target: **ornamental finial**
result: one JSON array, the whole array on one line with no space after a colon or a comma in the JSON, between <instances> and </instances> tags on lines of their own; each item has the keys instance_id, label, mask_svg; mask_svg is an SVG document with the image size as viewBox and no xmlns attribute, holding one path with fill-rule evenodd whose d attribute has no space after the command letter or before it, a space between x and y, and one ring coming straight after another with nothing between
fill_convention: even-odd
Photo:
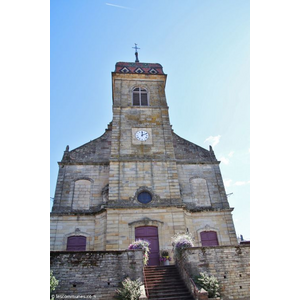
<instances>
[{"instance_id":1,"label":"ornamental finial","mask_svg":"<svg viewBox=\"0 0 300 300\"><path fill-rule=\"evenodd\" d=\"M138 49L141 49L139 48L138 48L136 42L134 47L131 47L135 49L135 54L136 58L135 62L139 62L138 55Z\"/></svg>"}]
</instances>

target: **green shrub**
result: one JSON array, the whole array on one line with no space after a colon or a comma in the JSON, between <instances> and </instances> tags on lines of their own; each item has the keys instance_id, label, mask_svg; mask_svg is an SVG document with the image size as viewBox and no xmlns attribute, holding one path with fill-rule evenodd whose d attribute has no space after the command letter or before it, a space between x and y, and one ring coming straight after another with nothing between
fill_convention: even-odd
<instances>
[{"instance_id":1,"label":"green shrub","mask_svg":"<svg viewBox=\"0 0 300 300\"><path fill-rule=\"evenodd\" d=\"M117 294L116 298L122 300L138 300L141 294L140 289L140 287L142 284L139 279L138 279L134 281L130 280L130 278L126 278L122 283L123 288L119 289L116 290Z\"/></svg>"},{"instance_id":2,"label":"green shrub","mask_svg":"<svg viewBox=\"0 0 300 300\"><path fill-rule=\"evenodd\" d=\"M50 293L54 291L59 282L55 277L56 276L54 276L52 271L50 271ZM54 299L52 295L51 299Z\"/></svg>"},{"instance_id":3,"label":"green shrub","mask_svg":"<svg viewBox=\"0 0 300 300\"><path fill-rule=\"evenodd\" d=\"M204 273L201 273L200 271L200 275L195 277L195 282L199 288L202 288L208 292L208 296L209 298L213 298L220 297L220 287L217 278L213 277L215 276L210 276Z\"/></svg>"}]
</instances>

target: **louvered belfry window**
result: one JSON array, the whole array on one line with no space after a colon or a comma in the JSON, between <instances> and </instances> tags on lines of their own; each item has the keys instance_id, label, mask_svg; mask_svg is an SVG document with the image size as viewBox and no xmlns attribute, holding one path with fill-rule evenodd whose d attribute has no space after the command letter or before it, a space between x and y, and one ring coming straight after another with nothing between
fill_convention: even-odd
<instances>
[{"instance_id":1,"label":"louvered belfry window","mask_svg":"<svg viewBox=\"0 0 300 300\"><path fill-rule=\"evenodd\" d=\"M139 88L135 88L133 91L133 105L136 106L148 106L148 101L147 90L145 89Z\"/></svg>"}]
</instances>

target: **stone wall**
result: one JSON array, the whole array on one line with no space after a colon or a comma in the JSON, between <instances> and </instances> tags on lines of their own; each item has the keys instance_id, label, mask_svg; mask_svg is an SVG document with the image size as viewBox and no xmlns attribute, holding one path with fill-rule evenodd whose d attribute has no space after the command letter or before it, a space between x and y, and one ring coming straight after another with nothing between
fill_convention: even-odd
<instances>
[{"instance_id":1,"label":"stone wall","mask_svg":"<svg viewBox=\"0 0 300 300\"><path fill-rule=\"evenodd\" d=\"M54 206L53 204L52 212L69 212L79 210L79 211L83 210L87 212L100 211L99 206L106 202L105 189L109 179L109 165L99 165L101 164L87 165L72 164L68 165L60 165L55 195ZM80 202L84 199L84 203Z\"/></svg>"},{"instance_id":2,"label":"stone wall","mask_svg":"<svg viewBox=\"0 0 300 300\"><path fill-rule=\"evenodd\" d=\"M182 259L177 265L183 277L185 272L192 278L202 272L215 276L219 281L221 288L221 296L223 300L235 299L244 300L250 300L250 245L238 245L236 246L201 247L190 248L185 251Z\"/></svg>"},{"instance_id":3,"label":"stone wall","mask_svg":"<svg viewBox=\"0 0 300 300\"><path fill-rule=\"evenodd\" d=\"M66 215L51 213L50 241L51 251L62 251L66 250L68 237L81 235L86 237L87 242L86 247L86 251L122 250L127 249L129 244L135 240L135 228L142 226L154 226L158 228L159 244L160 250L172 250L172 242L171 237L180 232L186 232L187 228L191 234L192 233L195 239L195 246L202 246L200 235L201 231L216 231L218 237L219 245L237 245L234 227L230 210L224 210L189 212L181 207L172 207L172 203L163 205L160 200L155 203L161 207L153 207L151 205L143 205L136 200L131 202L131 205L140 205L134 209L129 207L120 209L114 208L101 211L103 212L92 214L72 214Z\"/></svg>"},{"instance_id":4,"label":"stone wall","mask_svg":"<svg viewBox=\"0 0 300 300\"><path fill-rule=\"evenodd\" d=\"M74 296L74 299L79 299L109 300L113 299L116 290L121 282L128 276L133 280L139 279L143 282L143 254L142 250L128 250L124 251L99 251L91 252L87 251L83 252L50 252L50 259L51 257L50 267L59 283L54 292L56 299L62 298L72 299L71 296Z\"/></svg>"},{"instance_id":5,"label":"stone wall","mask_svg":"<svg viewBox=\"0 0 300 300\"><path fill-rule=\"evenodd\" d=\"M202 164L191 164L177 163L178 174L178 178L180 185L181 195L184 203L194 203L198 206L210 206L213 208L229 208L229 204L227 198L220 170L218 163ZM198 194L203 196L207 194L205 201L200 201ZM201 184L196 181L201 181L205 188L206 189L201 188ZM198 193L195 189L195 187L199 188ZM195 186L194 185L195 180L196 182Z\"/></svg>"},{"instance_id":6,"label":"stone wall","mask_svg":"<svg viewBox=\"0 0 300 300\"><path fill-rule=\"evenodd\" d=\"M105 246L106 244L106 223L107 215L106 211L102 211L104 212L98 214L64 215L57 214L51 213L50 232L50 251L62 251L66 250L67 246L67 241L68 237L73 236L81 235L86 237L87 244L86 245L86 251L92 251L96 250L99 251L106 250ZM121 249L127 249L128 245L127 246Z\"/></svg>"}]
</instances>

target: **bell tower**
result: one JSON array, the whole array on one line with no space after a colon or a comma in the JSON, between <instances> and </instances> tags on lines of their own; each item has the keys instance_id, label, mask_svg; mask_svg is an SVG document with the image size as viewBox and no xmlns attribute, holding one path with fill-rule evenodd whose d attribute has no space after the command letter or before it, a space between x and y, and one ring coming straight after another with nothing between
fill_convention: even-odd
<instances>
[{"instance_id":1,"label":"bell tower","mask_svg":"<svg viewBox=\"0 0 300 300\"><path fill-rule=\"evenodd\" d=\"M109 203L116 202L121 206L135 196L139 202L148 200L139 199L139 193L144 193L144 197L155 197L165 201L171 201L177 204L181 204L177 170L174 151L172 131L169 118L168 106L166 101L165 88L167 76L160 64L143 63L137 62L118 62L112 75L113 97L113 115L109 183Z\"/></svg>"}]
</instances>

